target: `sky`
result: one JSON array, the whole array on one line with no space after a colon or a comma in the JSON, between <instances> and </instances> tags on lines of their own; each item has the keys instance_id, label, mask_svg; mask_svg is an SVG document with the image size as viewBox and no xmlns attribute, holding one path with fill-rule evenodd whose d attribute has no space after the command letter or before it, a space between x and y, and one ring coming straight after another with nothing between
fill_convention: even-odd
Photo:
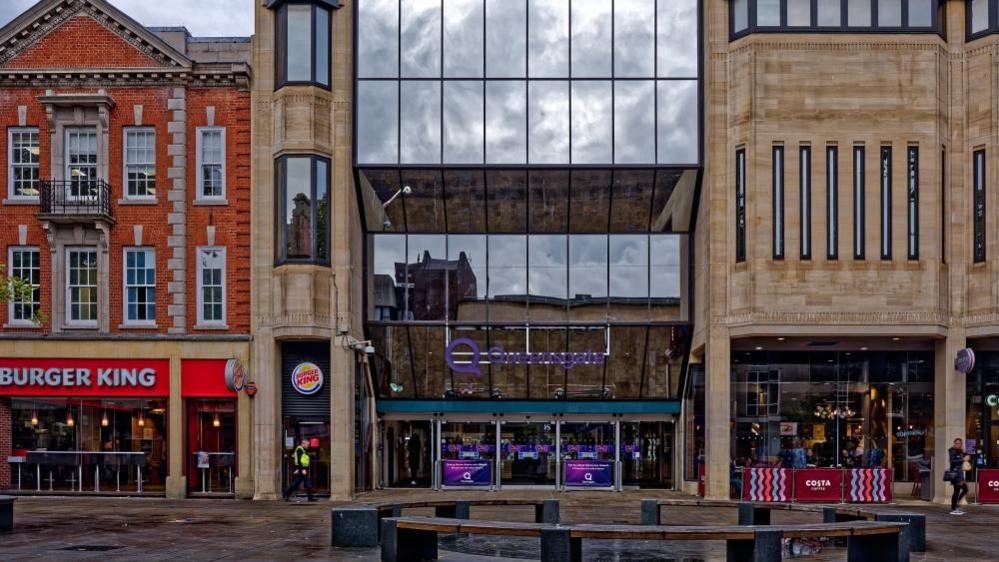
<instances>
[{"instance_id":1,"label":"sky","mask_svg":"<svg viewBox=\"0 0 999 562\"><path fill-rule=\"evenodd\" d=\"M147 26L186 26L194 36L250 36L253 32L253 0L110 0L111 3L134 19ZM0 26L4 25L30 7L35 4L37 0L0 0Z\"/></svg>"}]
</instances>

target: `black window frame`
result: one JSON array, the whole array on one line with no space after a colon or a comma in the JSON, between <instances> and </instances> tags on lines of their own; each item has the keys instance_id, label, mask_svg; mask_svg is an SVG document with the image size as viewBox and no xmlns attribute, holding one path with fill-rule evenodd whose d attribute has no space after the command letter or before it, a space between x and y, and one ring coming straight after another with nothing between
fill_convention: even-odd
<instances>
[{"instance_id":1,"label":"black window frame","mask_svg":"<svg viewBox=\"0 0 999 562\"><path fill-rule=\"evenodd\" d=\"M290 264L311 264L325 266L331 265L332 187L332 172L331 159L314 154L297 153L282 155L274 159L275 217L274 238L275 266ZM319 205L315 204L312 207L311 223L312 227L311 258L287 258L287 244L282 233L284 224L287 184L286 161L289 159L308 159L310 163L310 195L313 202L317 201L316 194L319 162L325 163L327 172L326 185L326 199L328 203L325 233L325 242L326 254L324 258L317 257L319 246L319 226L318 213Z\"/></svg>"},{"instance_id":2,"label":"black window frame","mask_svg":"<svg viewBox=\"0 0 999 562\"><path fill-rule=\"evenodd\" d=\"M966 0L965 19L965 31L966 41L971 41L977 39L999 32L999 0L988 0L988 9L987 24L984 30L976 32L972 32L972 10L971 8L972 0Z\"/></svg>"},{"instance_id":3,"label":"black window frame","mask_svg":"<svg viewBox=\"0 0 999 562\"><path fill-rule=\"evenodd\" d=\"M332 43L333 39L332 10L311 0L286 0L275 11L274 51L275 57L275 92L286 86L312 86L327 90L332 92L333 68ZM287 80L287 10L289 5L311 5L310 29L311 35L311 80ZM328 43L327 47L330 51L327 55L327 72L328 84L323 84L317 80L317 43L316 24L317 10L325 11L327 15L328 32L327 39Z\"/></svg>"},{"instance_id":4,"label":"black window frame","mask_svg":"<svg viewBox=\"0 0 999 562\"><path fill-rule=\"evenodd\" d=\"M826 232L827 260L838 260L839 227L838 222L838 182L839 178L838 169L838 146L829 144L826 148L826 217L827 227Z\"/></svg>"},{"instance_id":5,"label":"black window frame","mask_svg":"<svg viewBox=\"0 0 999 562\"><path fill-rule=\"evenodd\" d=\"M915 145L909 145L906 151L906 164L907 180L906 184L907 240L907 259L912 260L919 260L919 148Z\"/></svg>"},{"instance_id":6,"label":"black window frame","mask_svg":"<svg viewBox=\"0 0 999 562\"><path fill-rule=\"evenodd\" d=\"M892 177L892 147L888 145L882 145L879 152L880 220L880 256L882 260L888 261L892 259L892 191L893 184Z\"/></svg>"},{"instance_id":7,"label":"black window frame","mask_svg":"<svg viewBox=\"0 0 999 562\"><path fill-rule=\"evenodd\" d=\"M972 208L973 236L973 262L977 264L986 262L987 257L986 224L987 220L986 215L987 165L986 150L982 148L973 152L973 187Z\"/></svg>"},{"instance_id":8,"label":"black window frame","mask_svg":"<svg viewBox=\"0 0 999 562\"><path fill-rule=\"evenodd\" d=\"M784 260L786 252L784 233L786 220L784 175L785 157L783 145L773 145L772 150L772 159L771 163L772 173L772 210L773 214L772 227L772 259L777 260Z\"/></svg>"},{"instance_id":9,"label":"black window frame","mask_svg":"<svg viewBox=\"0 0 999 562\"><path fill-rule=\"evenodd\" d=\"M946 19L942 13L947 3L937 0L936 9L932 10L930 27L922 26L917 27L908 25L909 16L908 11L909 0L901 0L902 26L878 26L878 0L871 0L870 26L848 26L848 0L840 0L840 26L818 26L818 0L810 0L810 26L788 26L788 0L780 0L780 26L757 26L757 0L746 0L748 13L746 29L735 30L735 10L730 8L734 0L729 0L729 26L730 42L754 33L800 33L805 32L840 33L933 33L945 36L944 30L940 23ZM991 0L993 5L999 0ZM995 15L994 9L989 13Z\"/></svg>"},{"instance_id":10,"label":"black window frame","mask_svg":"<svg viewBox=\"0 0 999 562\"><path fill-rule=\"evenodd\" d=\"M946 236L947 220L947 210L946 206L947 200L946 194L947 188L946 177L946 147L941 147L940 156L940 224L939 228L940 232L940 255L941 263L946 264L947 260Z\"/></svg>"},{"instance_id":11,"label":"black window frame","mask_svg":"<svg viewBox=\"0 0 999 562\"><path fill-rule=\"evenodd\" d=\"M811 260L812 240L812 188L811 145L800 145L799 150L799 211L800 215L799 226L799 237L800 259L804 261Z\"/></svg>"},{"instance_id":12,"label":"black window frame","mask_svg":"<svg viewBox=\"0 0 999 562\"><path fill-rule=\"evenodd\" d=\"M853 150L853 193L854 203L853 207L854 219L853 235L854 239L854 260L866 260L866 159L866 149L864 145L854 145Z\"/></svg>"},{"instance_id":13,"label":"black window frame","mask_svg":"<svg viewBox=\"0 0 999 562\"><path fill-rule=\"evenodd\" d=\"M746 183L745 185L746 173L745 148L740 148L736 150L735 164L736 186L735 192L736 196L735 206L736 210L736 219L735 223L736 231L736 263L746 262Z\"/></svg>"}]
</instances>

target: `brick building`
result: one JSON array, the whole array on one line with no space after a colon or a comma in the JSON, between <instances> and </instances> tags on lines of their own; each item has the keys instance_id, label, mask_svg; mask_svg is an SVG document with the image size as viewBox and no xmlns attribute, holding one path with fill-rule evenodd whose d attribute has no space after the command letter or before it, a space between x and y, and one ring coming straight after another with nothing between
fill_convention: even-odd
<instances>
[{"instance_id":1,"label":"brick building","mask_svg":"<svg viewBox=\"0 0 999 562\"><path fill-rule=\"evenodd\" d=\"M185 28L146 28L103 0L44 0L0 29L0 166L4 170L0 219L0 260L10 273L38 285L32 300L10 304L0 323L0 489L164 493L175 497L197 492L252 495L250 400L226 387L225 374L249 359L250 135L249 38L193 38Z\"/></svg>"}]
</instances>

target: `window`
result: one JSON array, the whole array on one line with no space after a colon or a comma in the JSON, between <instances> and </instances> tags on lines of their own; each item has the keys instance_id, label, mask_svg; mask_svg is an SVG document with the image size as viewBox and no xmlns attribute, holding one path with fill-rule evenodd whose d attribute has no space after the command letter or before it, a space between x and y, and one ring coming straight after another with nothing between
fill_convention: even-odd
<instances>
[{"instance_id":1,"label":"window","mask_svg":"<svg viewBox=\"0 0 999 562\"><path fill-rule=\"evenodd\" d=\"M125 305L124 320L125 325L145 325L150 326L155 325L156 315L156 300L155 296L156 272L155 251L151 248L125 248L124 253L125 261L124 276L124 301Z\"/></svg>"},{"instance_id":2,"label":"window","mask_svg":"<svg viewBox=\"0 0 999 562\"><path fill-rule=\"evenodd\" d=\"M827 259L832 260L838 259L838 148L834 146L827 146L826 170L827 216Z\"/></svg>"},{"instance_id":3,"label":"window","mask_svg":"<svg viewBox=\"0 0 999 562\"><path fill-rule=\"evenodd\" d=\"M817 25L820 27L839 27L842 25L841 0L817 0Z\"/></svg>"},{"instance_id":4,"label":"window","mask_svg":"<svg viewBox=\"0 0 999 562\"><path fill-rule=\"evenodd\" d=\"M96 249L90 248L68 248L66 255L67 266L66 271L67 280L66 287L66 321L69 326L96 327L98 322L97 292L98 288L98 255Z\"/></svg>"},{"instance_id":5,"label":"window","mask_svg":"<svg viewBox=\"0 0 999 562\"><path fill-rule=\"evenodd\" d=\"M226 321L226 249L221 247L200 247L197 251L197 327L225 327Z\"/></svg>"},{"instance_id":6,"label":"window","mask_svg":"<svg viewBox=\"0 0 999 562\"><path fill-rule=\"evenodd\" d=\"M900 30L926 32L937 32L938 25L937 0L731 0L731 33L733 39L754 32L797 32L813 30L843 32L862 30L866 32L896 32Z\"/></svg>"},{"instance_id":7,"label":"window","mask_svg":"<svg viewBox=\"0 0 999 562\"><path fill-rule=\"evenodd\" d=\"M733 32L736 33L742 32L748 29L749 25L748 17L749 5L750 0L732 0L731 6L733 26Z\"/></svg>"},{"instance_id":8,"label":"window","mask_svg":"<svg viewBox=\"0 0 999 562\"><path fill-rule=\"evenodd\" d=\"M986 222L986 208L985 203L986 191L986 172L985 149L974 151L973 218L973 255L974 263L983 263L986 259L986 240L985 236Z\"/></svg>"},{"instance_id":9,"label":"window","mask_svg":"<svg viewBox=\"0 0 999 562\"><path fill-rule=\"evenodd\" d=\"M801 146L799 150L800 159L799 164L800 240L800 256L802 260L811 260L811 181L811 155L810 146Z\"/></svg>"},{"instance_id":10,"label":"window","mask_svg":"<svg viewBox=\"0 0 999 562\"><path fill-rule=\"evenodd\" d=\"M918 208L919 196L918 147L910 145L907 149L907 257L911 260L918 260L919 254L919 217Z\"/></svg>"},{"instance_id":11,"label":"window","mask_svg":"<svg viewBox=\"0 0 999 562\"><path fill-rule=\"evenodd\" d=\"M853 169L854 215L854 258L860 260L865 259L865 161L865 146L854 146Z\"/></svg>"},{"instance_id":12,"label":"window","mask_svg":"<svg viewBox=\"0 0 999 562\"><path fill-rule=\"evenodd\" d=\"M155 199L156 193L156 152L155 141L156 137L154 128L131 128L125 130L124 147L125 179L126 183L125 196L129 199Z\"/></svg>"},{"instance_id":13,"label":"window","mask_svg":"<svg viewBox=\"0 0 999 562\"><path fill-rule=\"evenodd\" d=\"M745 174L745 149L736 150L736 262L744 262L746 259L746 197Z\"/></svg>"},{"instance_id":14,"label":"window","mask_svg":"<svg viewBox=\"0 0 999 562\"><path fill-rule=\"evenodd\" d=\"M330 53L331 18L329 10L323 7L306 3L286 3L278 9L276 20L276 89L288 84L310 84L326 88L330 87L331 62Z\"/></svg>"},{"instance_id":15,"label":"window","mask_svg":"<svg viewBox=\"0 0 999 562\"><path fill-rule=\"evenodd\" d=\"M65 176L69 183L67 194L67 201L78 201L82 199L91 199L97 197L97 174L98 168L97 133L95 128L67 128L65 134L66 140L65 144L66 164Z\"/></svg>"},{"instance_id":16,"label":"window","mask_svg":"<svg viewBox=\"0 0 999 562\"><path fill-rule=\"evenodd\" d=\"M807 27L811 25L811 0L786 0L787 4L787 25L790 27Z\"/></svg>"},{"instance_id":17,"label":"window","mask_svg":"<svg viewBox=\"0 0 999 562\"><path fill-rule=\"evenodd\" d=\"M990 24L990 0L971 0L967 16L967 27L969 36L973 35L984 34L989 30Z\"/></svg>"},{"instance_id":18,"label":"window","mask_svg":"<svg viewBox=\"0 0 999 562\"><path fill-rule=\"evenodd\" d=\"M225 169L226 151L225 128L215 127L197 128L197 151L198 189L197 200L220 201L225 199Z\"/></svg>"},{"instance_id":19,"label":"window","mask_svg":"<svg viewBox=\"0 0 999 562\"><path fill-rule=\"evenodd\" d=\"M10 128L8 134L8 196L12 199L36 199L39 195L39 157L40 153L39 138L39 130L35 128Z\"/></svg>"},{"instance_id":20,"label":"window","mask_svg":"<svg viewBox=\"0 0 999 562\"><path fill-rule=\"evenodd\" d=\"M848 27L870 27L872 20L872 0L848 0L847 5Z\"/></svg>"},{"instance_id":21,"label":"window","mask_svg":"<svg viewBox=\"0 0 999 562\"><path fill-rule=\"evenodd\" d=\"M772 153L773 219L773 259L784 259L784 188L783 184L784 172L784 151L783 146L774 146Z\"/></svg>"},{"instance_id":22,"label":"window","mask_svg":"<svg viewBox=\"0 0 999 562\"><path fill-rule=\"evenodd\" d=\"M328 264L330 259L329 251L330 233L329 160L313 156L285 156L278 159L275 169L277 193L277 231L276 262L310 262Z\"/></svg>"},{"instance_id":23,"label":"window","mask_svg":"<svg viewBox=\"0 0 999 562\"><path fill-rule=\"evenodd\" d=\"M947 189L946 178L946 151L943 147L940 154L941 158L940 165L940 249L941 263L947 264L946 232L947 224L947 219L946 204L947 200L946 193Z\"/></svg>"},{"instance_id":24,"label":"window","mask_svg":"<svg viewBox=\"0 0 999 562\"><path fill-rule=\"evenodd\" d=\"M892 200L892 148L889 146L882 146L880 153L881 203L881 259L886 260L891 260L891 252L892 238L891 234L892 220L891 208Z\"/></svg>"},{"instance_id":25,"label":"window","mask_svg":"<svg viewBox=\"0 0 999 562\"><path fill-rule=\"evenodd\" d=\"M40 311L40 285L41 281L40 274L40 252L38 248L32 247L11 247L9 251L8 272L10 277L20 279L26 283L30 283L33 288L29 299L11 297L9 305L9 321L11 325L34 325L34 321ZM19 297L24 295L15 295Z\"/></svg>"}]
</instances>

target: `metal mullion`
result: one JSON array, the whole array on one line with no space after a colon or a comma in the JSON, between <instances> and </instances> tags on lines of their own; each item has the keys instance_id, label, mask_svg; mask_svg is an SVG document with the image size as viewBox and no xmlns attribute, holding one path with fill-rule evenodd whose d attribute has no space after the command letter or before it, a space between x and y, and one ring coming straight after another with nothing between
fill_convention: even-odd
<instances>
[{"instance_id":1,"label":"metal mullion","mask_svg":"<svg viewBox=\"0 0 999 562\"><path fill-rule=\"evenodd\" d=\"M646 326L645 333L645 340L643 348L642 363L641 362L642 368L640 382L640 389L638 398L639 400L643 399L645 390L646 377L648 357L648 349L650 334L650 329Z\"/></svg>"},{"instance_id":2,"label":"metal mullion","mask_svg":"<svg viewBox=\"0 0 999 562\"><path fill-rule=\"evenodd\" d=\"M779 24L780 28L785 29L788 27L788 23L787 10L788 9L787 2L789 0L780 0L780 4L779 9L780 13L779 18Z\"/></svg>"},{"instance_id":3,"label":"metal mullion","mask_svg":"<svg viewBox=\"0 0 999 562\"><path fill-rule=\"evenodd\" d=\"M811 11L810 16L810 24L812 29L818 28L818 13L817 15L818 7L818 0L810 0L810 7Z\"/></svg>"},{"instance_id":4,"label":"metal mullion","mask_svg":"<svg viewBox=\"0 0 999 562\"><path fill-rule=\"evenodd\" d=\"M481 81L482 102L483 132L482 160L483 166L487 161L487 132L488 126L486 108L487 93L486 89L487 65L487 23L488 19L487 14L487 4L488 0L484 0L482 5L483 9L483 22L482 55L483 63Z\"/></svg>"},{"instance_id":5,"label":"metal mullion","mask_svg":"<svg viewBox=\"0 0 999 562\"><path fill-rule=\"evenodd\" d=\"M439 79L441 84L439 89L440 103L439 117L440 123L440 152L439 161L442 166L444 163L444 149L445 145L444 130L444 88L445 84L444 75L444 61L445 57L444 50L444 28L445 24L444 15L444 0L440 0L441 11L440 16L440 64Z\"/></svg>"},{"instance_id":6,"label":"metal mullion","mask_svg":"<svg viewBox=\"0 0 999 562\"><path fill-rule=\"evenodd\" d=\"M401 54L402 34L402 0L399 0L397 10L397 70L396 74L397 94L397 113L396 117L397 137L397 164L401 162L401 136L402 114L401 102L402 96L401 90L402 76L401 68L402 62ZM400 182L399 189L403 188Z\"/></svg>"},{"instance_id":7,"label":"metal mullion","mask_svg":"<svg viewBox=\"0 0 999 562\"><path fill-rule=\"evenodd\" d=\"M568 102L569 132L568 136L569 144L568 164L571 166L573 162L573 122L572 118L573 78L572 53L572 45L573 41L572 32L572 0L568 0L568 34L567 38L568 46L568 66L567 70L568 80L567 84L568 88ZM570 171L569 188L571 194L572 175Z\"/></svg>"},{"instance_id":8,"label":"metal mullion","mask_svg":"<svg viewBox=\"0 0 999 562\"><path fill-rule=\"evenodd\" d=\"M525 96L525 155L524 162L528 164L531 162L530 151L530 99L529 90L531 81L529 68L530 52L530 42L529 29L530 11L529 0L524 0L525 10L525 70L524 74ZM526 219L529 220L529 213ZM529 191L527 197L529 201Z\"/></svg>"},{"instance_id":9,"label":"metal mullion","mask_svg":"<svg viewBox=\"0 0 999 562\"><path fill-rule=\"evenodd\" d=\"M654 112L653 116L654 134L654 151L653 162L659 164L658 139L658 104L659 84L658 55L658 10L659 0L654 0L653 42L654 46L653 57L653 84L654 88L653 95ZM651 201L650 204L650 220L649 224L651 228ZM656 180L657 173L653 174L653 182ZM653 199L654 200L655 183L653 183ZM700 128L700 119L698 125ZM698 2L699 7L701 2Z\"/></svg>"},{"instance_id":10,"label":"metal mullion","mask_svg":"<svg viewBox=\"0 0 999 562\"><path fill-rule=\"evenodd\" d=\"M611 93L611 119L612 123L611 132L611 164L616 163L616 106L615 102L616 90L616 80L615 82L616 73L614 52L615 42L615 19L616 13L615 0L611 0L611 69L610 76L612 88ZM608 213L608 225L610 218L610 213ZM613 184L613 173L612 175L612 186Z\"/></svg>"}]
</instances>

